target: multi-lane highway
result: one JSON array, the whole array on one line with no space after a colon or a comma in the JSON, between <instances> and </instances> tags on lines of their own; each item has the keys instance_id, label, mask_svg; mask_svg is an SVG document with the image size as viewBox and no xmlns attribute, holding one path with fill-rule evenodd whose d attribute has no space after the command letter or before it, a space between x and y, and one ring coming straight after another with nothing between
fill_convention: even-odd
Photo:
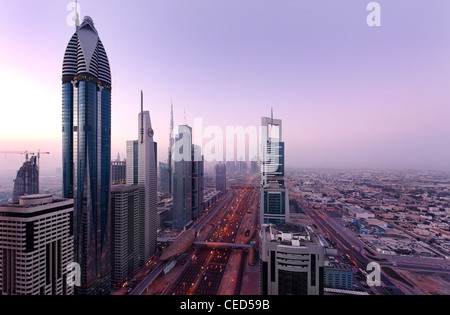
<instances>
[{"instance_id":1,"label":"multi-lane highway","mask_svg":"<svg viewBox=\"0 0 450 315\"><path fill-rule=\"evenodd\" d=\"M218 293L232 250L228 247L222 248L206 248L200 247L191 250L188 255L188 259L182 271L177 279L173 281L169 289L165 291L167 294L178 295L214 295ZM242 220L248 209L252 208L257 201L258 189L250 185L242 185L240 188L231 188L231 196L228 202L223 205L218 215L210 218L219 218L215 221L207 220L196 226L200 231L202 227L212 226L206 236L205 241L213 243L234 243L238 235L245 233L241 225ZM232 279L238 283L240 279ZM255 179L250 179L248 183L249 184ZM242 255L243 260L246 255ZM241 276L242 272L237 274Z\"/></svg>"},{"instance_id":2,"label":"multi-lane highway","mask_svg":"<svg viewBox=\"0 0 450 315\"><path fill-rule=\"evenodd\" d=\"M353 235L349 235L349 233L324 211L313 209L307 201L301 199L300 205L311 218L315 221L317 225L329 239L336 243L338 248L342 255L349 257L349 262L353 264L359 269L366 270L368 264L373 261L363 254L367 251L367 247ZM430 259L421 259L407 256L383 255L379 253L374 254L368 253L375 257L380 265L392 268L393 264L397 268L413 269L423 271L431 271L445 273L449 273L450 271L448 262L441 259L434 262ZM422 294L417 288L406 287L403 283L394 282L382 272L381 279L383 286L379 287L371 287L376 294L393 294L397 295L410 294L411 291L415 294ZM402 287L403 290L398 289Z\"/></svg>"},{"instance_id":3,"label":"multi-lane highway","mask_svg":"<svg viewBox=\"0 0 450 315\"><path fill-rule=\"evenodd\" d=\"M300 205L305 212L315 221L318 226L329 239L336 243L338 248L342 255L349 257L350 262L354 264L355 267L365 270L371 261L362 254L361 249L357 244L353 244L352 239L350 238L343 237L343 235L328 223L329 218L324 217L324 215L313 209L307 201L303 200L300 201ZM391 294L402 295L402 293L388 277L381 275L381 280L384 286L376 287L372 288L375 293L384 295Z\"/></svg>"}]
</instances>

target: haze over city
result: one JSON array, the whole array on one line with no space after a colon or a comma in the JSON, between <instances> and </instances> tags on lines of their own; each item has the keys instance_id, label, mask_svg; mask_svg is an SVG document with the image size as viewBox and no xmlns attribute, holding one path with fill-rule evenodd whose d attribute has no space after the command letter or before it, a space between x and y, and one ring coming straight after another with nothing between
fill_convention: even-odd
<instances>
[{"instance_id":1,"label":"haze over city","mask_svg":"<svg viewBox=\"0 0 450 315\"><path fill-rule=\"evenodd\" d=\"M134 1L125 5L117 5L107 1L80 1L81 16L90 15L101 32L113 72L112 111L112 157L124 156L126 140L134 139L137 129L137 115L140 109L140 90L144 91L144 109L150 111L160 161L167 160L167 151L171 102L174 107L175 125L187 123L192 125L195 118L202 118L204 127L217 125L225 131L225 126L259 126L261 116L269 116L272 107L276 117L283 119L287 167L340 168L398 168L450 170L449 115L450 32L449 3L444 1L379 1L382 6L381 27L367 26L367 1L354 0L348 1L203 1ZM42 175L54 173L61 163L61 68L65 46L75 29L66 22L72 11L67 9L70 1L1 1L0 6L0 39L3 44L0 53L1 78L0 151L48 151L52 153L41 159ZM14 175L23 161L23 156L0 154L0 174Z\"/></svg>"}]
</instances>

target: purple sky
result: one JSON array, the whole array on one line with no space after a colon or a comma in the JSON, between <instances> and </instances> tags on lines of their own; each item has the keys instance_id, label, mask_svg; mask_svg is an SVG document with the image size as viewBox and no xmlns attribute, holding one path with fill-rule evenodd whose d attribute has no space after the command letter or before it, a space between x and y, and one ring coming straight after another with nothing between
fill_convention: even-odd
<instances>
[{"instance_id":1,"label":"purple sky","mask_svg":"<svg viewBox=\"0 0 450 315\"><path fill-rule=\"evenodd\" d=\"M125 140L137 139L137 116L140 106L140 89L144 90L145 109L150 111L161 162L167 158L167 153L171 99L174 105L175 124L184 124L184 110L188 124L193 124L194 118L203 118L203 126L259 126L261 116L269 116L273 106L275 118L283 119L283 132L288 167L338 167L450 169L450 0L411 0L381 1L381 27L369 27L366 23L368 0L194 0L126 1L80 0L81 15L92 17L108 55L111 66L113 86L112 119L112 156L125 153ZM50 0L0 0L0 150L43 150L53 153L41 159L42 170L52 172L61 164L61 72L64 51L74 30L65 23L70 12L65 7L72 1ZM11 169L16 171L23 160L22 156L0 155L0 172Z\"/></svg>"}]
</instances>

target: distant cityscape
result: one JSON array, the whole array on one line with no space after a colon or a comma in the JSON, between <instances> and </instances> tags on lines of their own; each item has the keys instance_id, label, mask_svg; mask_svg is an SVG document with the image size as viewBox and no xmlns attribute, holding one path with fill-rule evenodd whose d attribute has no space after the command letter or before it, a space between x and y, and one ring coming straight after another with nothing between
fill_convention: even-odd
<instances>
[{"instance_id":1,"label":"distant cityscape","mask_svg":"<svg viewBox=\"0 0 450 315\"><path fill-rule=\"evenodd\" d=\"M212 152L195 141L195 129L187 123L175 126L172 106L167 130L154 130L154 121L159 119L146 106L145 91L139 90L140 102L129 107L135 114L135 137L123 143L127 154L111 152L112 75L108 57L93 20L87 15L82 21L77 14L74 33L67 44L62 64L62 166L55 169L55 176L41 176L39 160L49 152L5 151L0 154L23 154L23 165L17 165L16 178L2 178L0 182L0 295L197 295L222 296L352 295L450 295L450 172L427 170L320 169L292 168L286 162L292 144L283 136L284 126L274 107L270 113L254 113L260 120L257 159L209 162L204 156ZM168 147L163 147L155 141L154 133L167 134ZM158 161L158 150L167 152L168 160Z\"/></svg>"},{"instance_id":2,"label":"distant cityscape","mask_svg":"<svg viewBox=\"0 0 450 315\"><path fill-rule=\"evenodd\" d=\"M448 225L450 209L450 176L449 172L409 170L351 170L317 169L287 169L286 174L286 186L289 190L289 202L290 222L303 226L310 226L328 253L324 258L324 294L448 294L450 280L448 255L450 250L450 230ZM112 294L131 294L149 274L154 277L142 294L188 294L189 289L186 284L184 290L170 288L173 280L182 273L181 268L199 261L198 249L202 246L194 243L189 251L178 257L178 265L165 264L165 268L174 268L171 273L156 269L157 276L151 273L157 265L152 259L145 267L137 268L132 274L124 273L123 278L114 280ZM218 172L205 172L202 211L206 215L217 206L223 204L224 196L222 168L227 170L225 192L236 194L236 188L244 179L259 176L259 168L255 173L248 162L241 172L237 163L232 162L218 165ZM180 232L173 228L170 218L173 213L173 199L160 188L164 180L159 176L158 185L158 251L162 252ZM216 279L216 294L261 294L259 287L251 287L246 281L259 280L259 268L248 265L240 271L240 288L224 286L220 279ZM61 178L54 177L40 178L40 194L51 194L56 198L62 198ZM368 286L366 281L367 273L365 266L370 261L378 262L381 266L383 289ZM249 222L238 227L235 241L249 243L251 233L257 240L257 226ZM124 176L111 175L117 182L111 187L115 196L126 190ZM221 261L211 265L221 267L225 279L235 276L236 271L227 262ZM12 202L13 185L4 183L1 191L3 204ZM249 252L234 249L232 253L232 261L237 261ZM244 218L244 222L254 220L250 217L258 208L254 203ZM120 166L125 167L127 161L120 161ZM204 261L203 269L210 265ZM257 193L253 198L260 199ZM207 220L202 216L198 220ZM194 219L194 226L198 224Z\"/></svg>"}]
</instances>

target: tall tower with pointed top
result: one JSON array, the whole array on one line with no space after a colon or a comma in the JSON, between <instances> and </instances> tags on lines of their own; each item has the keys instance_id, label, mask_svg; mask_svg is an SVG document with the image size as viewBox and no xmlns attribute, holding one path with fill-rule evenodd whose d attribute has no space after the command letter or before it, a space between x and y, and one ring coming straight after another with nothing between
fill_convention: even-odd
<instances>
[{"instance_id":1,"label":"tall tower with pointed top","mask_svg":"<svg viewBox=\"0 0 450 315\"><path fill-rule=\"evenodd\" d=\"M169 143L168 156L168 160L169 186L169 190L170 194L173 194L173 187L172 178L173 178L172 174L173 168L172 157L172 153L174 146L174 129L173 108L173 104L171 101L171 113L170 128Z\"/></svg>"},{"instance_id":2,"label":"tall tower with pointed top","mask_svg":"<svg viewBox=\"0 0 450 315\"><path fill-rule=\"evenodd\" d=\"M139 265L145 264L152 255L156 253L157 231L157 144L154 140L154 132L151 123L149 111L143 111L143 93L141 90L141 105L140 112L138 116L138 141L127 141L127 184L135 184L139 186L140 201L138 219L138 259Z\"/></svg>"},{"instance_id":3,"label":"tall tower with pointed top","mask_svg":"<svg viewBox=\"0 0 450 315\"><path fill-rule=\"evenodd\" d=\"M275 224L289 222L290 218L288 189L285 186L284 176L285 170L284 142L282 140L282 123L281 119L273 119L273 110L271 110L271 117L262 117L261 122L261 146L260 150L261 176L261 182L260 225L274 223Z\"/></svg>"},{"instance_id":4,"label":"tall tower with pointed top","mask_svg":"<svg viewBox=\"0 0 450 315\"><path fill-rule=\"evenodd\" d=\"M107 294L111 291L110 234L110 184L111 146L111 76L108 58L93 21L90 17L85 17L83 21L70 40L65 52L63 64L62 79L62 113L63 165L63 192L64 198L74 198L74 212L73 221L75 245L75 261L81 265L81 285L75 289L77 294Z\"/></svg>"},{"instance_id":5,"label":"tall tower with pointed top","mask_svg":"<svg viewBox=\"0 0 450 315\"><path fill-rule=\"evenodd\" d=\"M149 111L143 111L143 93L141 90L141 112L139 115L139 125L140 137L138 141L138 185L142 186L143 204L144 208L140 212L140 219L141 245L139 259L140 263L146 263L149 258L156 252L157 232L157 160L157 152L156 142L154 142L154 131L152 127Z\"/></svg>"}]
</instances>

